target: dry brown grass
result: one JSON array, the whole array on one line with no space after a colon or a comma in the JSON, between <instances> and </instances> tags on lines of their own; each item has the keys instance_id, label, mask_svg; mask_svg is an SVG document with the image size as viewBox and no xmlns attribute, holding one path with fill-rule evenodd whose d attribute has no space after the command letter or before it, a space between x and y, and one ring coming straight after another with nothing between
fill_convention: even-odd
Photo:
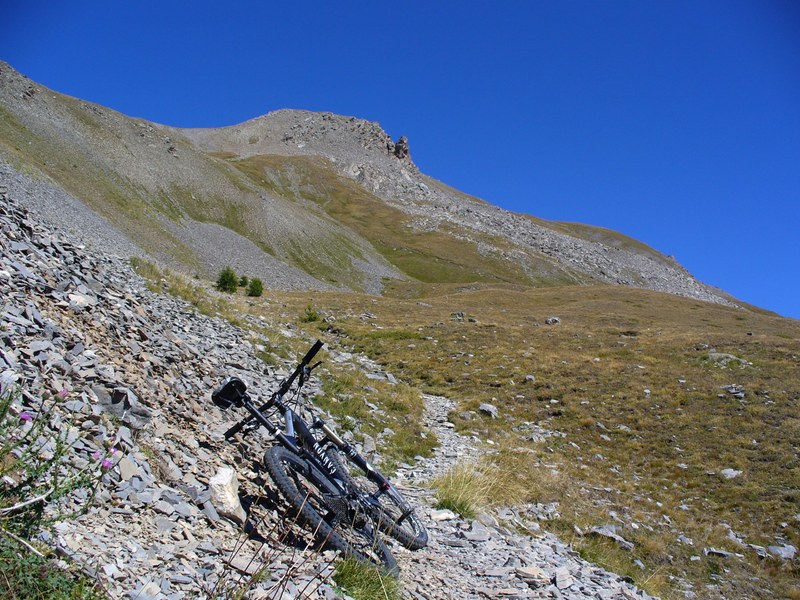
<instances>
[{"instance_id":1,"label":"dry brown grass","mask_svg":"<svg viewBox=\"0 0 800 600\"><path fill-rule=\"evenodd\" d=\"M619 554L621 562L641 559L646 569L630 568L631 576L663 594L669 578L686 577L702 597L709 583L732 597L745 593L757 597L788 594L799 574L792 564L759 560L754 552L729 540L724 523L752 544L772 545L779 537L800 546L794 515L800 513L800 464L796 445L800 435L800 323L767 314L720 306L642 290L608 287L579 287L532 290L438 285L435 290L406 287L402 298L374 298L352 294L317 295L314 306L333 319L327 334L387 365L394 374L410 384L460 401L452 417L462 431L508 446L530 450L557 465L566 483L560 500L565 523L550 525L570 532L572 524L595 525L612 522L611 513L640 529L625 528L625 535L637 543L636 554ZM527 421L567 435L540 442L526 441L515 427ZM739 356L752 365L721 367L711 358L712 350ZM742 553L745 559L716 559L701 555L705 545ZM500 408L500 419L483 418L476 410L480 402L491 402ZM281 299L297 313L306 297L286 295ZM732 383L745 387L743 400L723 389ZM733 480L718 474L727 467L743 471ZM550 315L560 316L561 325L546 326L543 321ZM463 312L475 322L450 319L455 311ZM676 542L680 533L695 541L694 547ZM757 585L749 580L753 568L760 574ZM613 547L599 554L617 556Z\"/></svg>"},{"instance_id":2,"label":"dry brown grass","mask_svg":"<svg viewBox=\"0 0 800 600\"><path fill-rule=\"evenodd\" d=\"M527 503L546 503L562 499L564 488L561 473L535 458L532 452L513 447L489 451L479 463L458 463L445 473L430 482L430 486L435 489L440 508L448 508L466 518L472 518L488 508L502 506L517 506Z\"/></svg>"},{"instance_id":3,"label":"dry brown grass","mask_svg":"<svg viewBox=\"0 0 800 600\"><path fill-rule=\"evenodd\" d=\"M728 538L729 527L749 543L768 546L780 539L800 547L795 515L800 513L800 461L797 448L800 430L800 323L760 312L728 308L642 290L609 287L578 287L531 290L518 288L493 289L475 285L405 286L395 298L340 293L270 294L256 303L232 296L223 306L188 284L168 283L172 291L190 299L203 310L236 320L247 314L266 315L265 323L292 323L338 347L360 351L388 367L407 386L393 386L329 364L331 385L322 400L342 424L349 416L362 420L364 432L378 433L387 425L397 432L380 450L400 461L412 457L422 439L420 389L445 395L459 402L451 418L461 430L507 449L493 454L484 467L493 472L523 474L518 480L490 486L477 505L558 500L562 518L544 525L568 537L588 557L631 577L648 589L666 597L678 594L678 579L688 580L699 597L713 597L708 584L729 597L792 597L800 574L796 564L764 559ZM631 554L604 540L574 536L574 529L616 522L612 514L625 523L622 535L637 545ZM275 330L262 333L290 354L300 353L299 339L281 339ZM720 366L711 351L733 354L753 364ZM532 441L526 423L566 434ZM702 555L706 546L741 553L743 558L721 559ZM501 418L491 420L476 411L482 401L497 405ZM303 323L302 315L310 303L321 320ZM727 480L718 474L727 467L743 471L737 478ZM723 389L734 383L746 391L741 400ZM543 322L550 315L560 316L561 324L549 326ZM467 313L465 322L450 318L455 311ZM677 541L680 533L693 540L693 547ZM548 479L554 469L541 469L542 462L555 468L557 481ZM369 409L366 400L380 407L381 413ZM504 497L493 490L515 490Z\"/></svg>"}]
</instances>

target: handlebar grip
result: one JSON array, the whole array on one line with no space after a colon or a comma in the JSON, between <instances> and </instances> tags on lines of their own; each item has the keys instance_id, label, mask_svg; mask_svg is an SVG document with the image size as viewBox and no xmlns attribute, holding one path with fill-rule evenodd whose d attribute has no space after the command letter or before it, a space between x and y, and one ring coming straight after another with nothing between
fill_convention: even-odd
<instances>
[{"instance_id":1,"label":"handlebar grip","mask_svg":"<svg viewBox=\"0 0 800 600\"><path fill-rule=\"evenodd\" d=\"M322 341L318 339L302 360L300 363L307 366L322 347L324 345Z\"/></svg>"}]
</instances>

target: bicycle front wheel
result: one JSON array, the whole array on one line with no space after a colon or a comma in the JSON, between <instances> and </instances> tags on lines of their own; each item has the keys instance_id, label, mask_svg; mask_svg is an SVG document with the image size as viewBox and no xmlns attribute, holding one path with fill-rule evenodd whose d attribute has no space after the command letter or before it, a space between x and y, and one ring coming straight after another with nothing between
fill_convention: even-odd
<instances>
[{"instance_id":1,"label":"bicycle front wheel","mask_svg":"<svg viewBox=\"0 0 800 600\"><path fill-rule=\"evenodd\" d=\"M363 496L372 516L373 520L381 531L395 539L404 547L411 550L417 550L426 546L428 542L428 536L426 528L411 506L396 489L388 490L379 488L377 484L370 480L354 464L354 472L350 471L347 467L350 463L346 455L337 447L330 445L326 450L329 457L341 472L344 478L355 491Z\"/></svg>"},{"instance_id":2,"label":"bicycle front wheel","mask_svg":"<svg viewBox=\"0 0 800 600\"><path fill-rule=\"evenodd\" d=\"M334 483L310 461L281 446L274 446L266 452L264 462L266 468L280 492L290 505L289 518L295 518L313 533L314 537L327 548L339 551L358 560L372 562L380 566L390 575L397 575L399 571L394 558L376 530L367 514L354 502L341 493Z\"/></svg>"}]
</instances>

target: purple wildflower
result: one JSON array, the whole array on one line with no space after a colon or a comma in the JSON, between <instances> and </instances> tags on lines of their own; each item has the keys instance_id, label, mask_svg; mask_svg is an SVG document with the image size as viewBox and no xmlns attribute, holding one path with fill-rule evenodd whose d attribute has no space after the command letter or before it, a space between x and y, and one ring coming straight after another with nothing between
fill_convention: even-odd
<instances>
[{"instance_id":1,"label":"purple wildflower","mask_svg":"<svg viewBox=\"0 0 800 600\"><path fill-rule=\"evenodd\" d=\"M104 458L101 463L101 467L104 469L108 469L112 467L113 465L113 461L109 458Z\"/></svg>"},{"instance_id":2,"label":"purple wildflower","mask_svg":"<svg viewBox=\"0 0 800 600\"><path fill-rule=\"evenodd\" d=\"M96 451L92 454L92 458L95 460L99 460L101 456L101 452L99 450L97 451Z\"/></svg>"},{"instance_id":3,"label":"purple wildflower","mask_svg":"<svg viewBox=\"0 0 800 600\"><path fill-rule=\"evenodd\" d=\"M67 388L62 388L57 394L58 398L63 400L64 399L69 395L69 390L65 389Z\"/></svg>"},{"instance_id":4,"label":"purple wildflower","mask_svg":"<svg viewBox=\"0 0 800 600\"><path fill-rule=\"evenodd\" d=\"M32 420L34 418L27 412L22 412L19 417L21 421L27 422Z\"/></svg>"}]
</instances>

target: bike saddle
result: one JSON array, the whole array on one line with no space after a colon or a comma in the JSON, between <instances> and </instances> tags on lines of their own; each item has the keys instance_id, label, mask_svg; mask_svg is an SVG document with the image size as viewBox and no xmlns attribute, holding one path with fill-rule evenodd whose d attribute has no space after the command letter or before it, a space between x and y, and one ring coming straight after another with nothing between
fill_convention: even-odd
<instances>
[{"instance_id":1,"label":"bike saddle","mask_svg":"<svg viewBox=\"0 0 800 600\"><path fill-rule=\"evenodd\" d=\"M241 407L245 395L246 389L246 385L241 379L234 377L228 377L222 383L212 394L212 400L214 404L223 410L226 410L232 406Z\"/></svg>"}]
</instances>

